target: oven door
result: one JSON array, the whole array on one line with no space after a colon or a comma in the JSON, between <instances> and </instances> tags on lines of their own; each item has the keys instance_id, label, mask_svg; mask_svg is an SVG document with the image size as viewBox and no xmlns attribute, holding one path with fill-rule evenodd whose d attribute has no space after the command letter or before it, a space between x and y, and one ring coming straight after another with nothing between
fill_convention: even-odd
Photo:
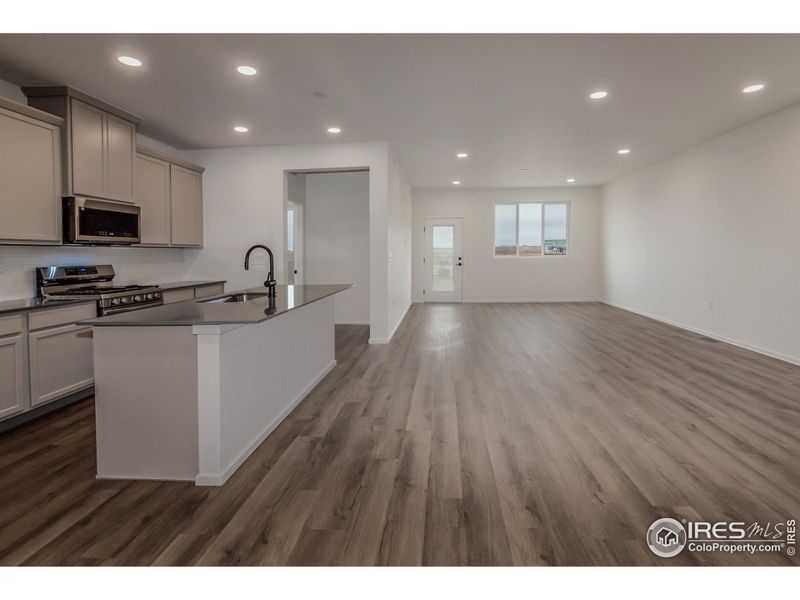
<instances>
[{"instance_id":1,"label":"oven door","mask_svg":"<svg viewBox=\"0 0 800 600\"><path fill-rule=\"evenodd\" d=\"M63 209L64 243L79 244L128 245L140 242L140 210L138 206L88 198L71 197L64 199Z\"/></svg>"}]
</instances>

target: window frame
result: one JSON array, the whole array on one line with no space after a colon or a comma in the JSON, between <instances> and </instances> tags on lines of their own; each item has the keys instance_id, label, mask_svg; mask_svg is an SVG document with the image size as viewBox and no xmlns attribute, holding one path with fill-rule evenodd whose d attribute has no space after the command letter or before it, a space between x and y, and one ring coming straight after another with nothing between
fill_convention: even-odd
<instances>
[{"instance_id":1,"label":"window frame","mask_svg":"<svg viewBox=\"0 0 800 600\"><path fill-rule=\"evenodd\" d=\"M569 256L571 251L571 229L570 225L571 217L571 210L570 201L542 201L522 200L513 202L494 202L492 205L493 216L492 245L492 256L496 259L522 259L561 258ZM523 204L539 204L541 207L541 253L538 255L533 255L523 256L519 254L519 206ZM566 230L567 248L565 254L545 254L545 205L565 205L566 209ZM496 252L497 206L515 206L515 221L516 225L515 246L515 254L503 255L497 255Z\"/></svg>"}]
</instances>

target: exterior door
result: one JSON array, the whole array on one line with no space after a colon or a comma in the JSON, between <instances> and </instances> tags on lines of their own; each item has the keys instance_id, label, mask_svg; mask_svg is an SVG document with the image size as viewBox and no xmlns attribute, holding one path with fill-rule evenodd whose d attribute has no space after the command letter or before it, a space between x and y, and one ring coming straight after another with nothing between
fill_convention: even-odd
<instances>
[{"instance_id":1,"label":"exterior door","mask_svg":"<svg viewBox=\"0 0 800 600\"><path fill-rule=\"evenodd\" d=\"M463 269L462 238L462 218L452 218L450 219L425 219L425 251L424 264L425 270L424 297L426 302L462 302L462 273Z\"/></svg>"}]
</instances>

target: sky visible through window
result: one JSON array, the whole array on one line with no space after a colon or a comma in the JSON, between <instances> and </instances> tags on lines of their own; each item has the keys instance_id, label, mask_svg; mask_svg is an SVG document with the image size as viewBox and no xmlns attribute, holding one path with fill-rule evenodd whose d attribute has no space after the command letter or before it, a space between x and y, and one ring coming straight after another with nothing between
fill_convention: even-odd
<instances>
[{"instance_id":1,"label":"sky visible through window","mask_svg":"<svg viewBox=\"0 0 800 600\"><path fill-rule=\"evenodd\" d=\"M495 204L495 256L533 256L565 254L567 249L568 208L566 203L520 203L519 205L509 204Z\"/></svg>"},{"instance_id":2,"label":"sky visible through window","mask_svg":"<svg viewBox=\"0 0 800 600\"><path fill-rule=\"evenodd\" d=\"M495 224L495 247L504 249L516 247L516 205L497 205L495 208L496 215ZM507 253L513 254L516 252L508 252Z\"/></svg>"},{"instance_id":3,"label":"sky visible through window","mask_svg":"<svg viewBox=\"0 0 800 600\"><path fill-rule=\"evenodd\" d=\"M545 240L564 240L567 236L567 208L566 204L549 204L545 206Z\"/></svg>"},{"instance_id":4,"label":"sky visible through window","mask_svg":"<svg viewBox=\"0 0 800 600\"><path fill-rule=\"evenodd\" d=\"M453 248L453 242L454 228L451 226L434 226L432 231L433 233L433 248L438 249L448 249Z\"/></svg>"}]
</instances>

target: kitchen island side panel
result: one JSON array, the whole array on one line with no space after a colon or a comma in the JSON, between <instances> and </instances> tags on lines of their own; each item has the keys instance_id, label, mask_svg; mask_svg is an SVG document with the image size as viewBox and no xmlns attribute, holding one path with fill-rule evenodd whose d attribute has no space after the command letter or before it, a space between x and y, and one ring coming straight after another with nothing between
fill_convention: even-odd
<instances>
[{"instance_id":1,"label":"kitchen island side panel","mask_svg":"<svg viewBox=\"0 0 800 600\"><path fill-rule=\"evenodd\" d=\"M227 478L335 365L334 298L329 297L259 324L237 328L221 335L220 356L220 441L222 477Z\"/></svg>"},{"instance_id":2,"label":"kitchen island side panel","mask_svg":"<svg viewBox=\"0 0 800 600\"><path fill-rule=\"evenodd\" d=\"M189 327L94 327L95 395L97 435L97 478L121 479L194 480L198 469L197 364L196 338Z\"/></svg>"}]
</instances>

